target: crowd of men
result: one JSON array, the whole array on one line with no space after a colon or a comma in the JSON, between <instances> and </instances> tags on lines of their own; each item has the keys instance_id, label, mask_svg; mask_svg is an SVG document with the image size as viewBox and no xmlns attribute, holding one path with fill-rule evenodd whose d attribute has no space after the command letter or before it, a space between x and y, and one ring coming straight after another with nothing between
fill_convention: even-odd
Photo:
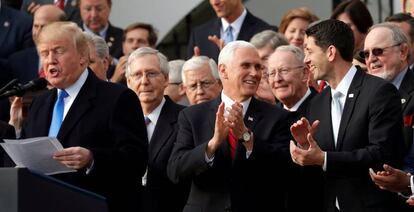
<instances>
[{"instance_id":1,"label":"crowd of men","mask_svg":"<svg viewBox=\"0 0 414 212\"><path fill-rule=\"evenodd\" d=\"M373 25L371 15L360 0L345 1L338 6L330 19L320 20L305 7L288 11L280 25L282 33L247 10L241 0L209 0L218 17L193 29L188 44L188 59L170 60L156 48L157 38L156 28L146 23L133 23L123 30L112 25L108 20L113 2L109 0L24 0L20 12L0 3L0 82L1 88L16 77L22 85L36 78L46 78L48 87L32 96L0 99L0 138L28 138L44 136L57 137L64 148L50 156L75 172L56 174L52 177L104 196L110 211L187 211L290 211L362 211L412 211L414 207L414 75L413 70L414 17L402 13L387 17L386 22ZM0 162L3 166L15 166L1 149ZM359 23L357 13L362 12L369 19Z\"/></svg>"}]
</instances>

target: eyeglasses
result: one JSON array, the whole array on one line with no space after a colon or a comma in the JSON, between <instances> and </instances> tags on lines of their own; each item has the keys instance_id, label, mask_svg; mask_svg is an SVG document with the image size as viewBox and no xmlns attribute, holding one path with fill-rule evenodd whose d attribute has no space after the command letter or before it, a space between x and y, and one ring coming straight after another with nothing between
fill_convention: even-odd
<instances>
[{"instance_id":1,"label":"eyeglasses","mask_svg":"<svg viewBox=\"0 0 414 212\"><path fill-rule=\"evenodd\" d=\"M379 56L383 55L383 54L386 49L394 47L399 46L402 44L400 43L390 46L382 48L373 48L371 51L373 55L378 57ZM369 50L359 51L359 56L362 58L368 59L370 55L370 51Z\"/></svg>"},{"instance_id":2,"label":"eyeglasses","mask_svg":"<svg viewBox=\"0 0 414 212\"><path fill-rule=\"evenodd\" d=\"M205 89L207 89L213 85L216 81L204 80L206 81L199 81L199 82L188 85L185 87L187 88L191 91L196 91L199 87Z\"/></svg>"},{"instance_id":3,"label":"eyeglasses","mask_svg":"<svg viewBox=\"0 0 414 212\"><path fill-rule=\"evenodd\" d=\"M300 68L304 68L304 66L297 66L295 67L284 67L276 69L271 70L268 72L268 76L272 78L276 77L276 73L277 74L281 76L285 76L293 70L300 69Z\"/></svg>"},{"instance_id":4,"label":"eyeglasses","mask_svg":"<svg viewBox=\"0 0 414 212\"><path fill-rule=\"evenodd\" d=\"M145 76L146 78L151 80L152 79L153 79L157 77L162 73L160 72L153 71L149 71L147 72L143 72L145 73L139 72L133 73L129 76L131 77L138 81L142 79L145 74Z\"/></svg>"}]
</instances>

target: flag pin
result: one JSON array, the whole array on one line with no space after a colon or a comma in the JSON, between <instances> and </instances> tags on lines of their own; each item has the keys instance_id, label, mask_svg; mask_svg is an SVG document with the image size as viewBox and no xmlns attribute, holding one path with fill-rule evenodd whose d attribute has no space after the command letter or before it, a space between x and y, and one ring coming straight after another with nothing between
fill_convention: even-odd
<instances>
[{"instance_id":1,"label":"flag pin","mask_svg":"<svg viewBox=\"0 0 414 212\"><path fill-rule=\"evenodd\" d=\"M407 101L403 98L401 100L402 105L403 104Z\"/></svg>"},{"instance_id":2,"label":"flag pin","mask_svg":"<svg viewBox=\"0 0 414 212\"><path fill-rule=\"evenodd\" d=\"M249 116L248 119L248 121L253 121L253 117Z\"/></svg>"},{"instance_id":3,"label":"flag pin","mask_svg":"<svg viewBox=\"0 0 414 212\"><path fill-rule=\"evenodd\" d=\"M354 96L354 94L352 93L348 95L348 98L353 98Z\"/></svg>"}]
</instances>

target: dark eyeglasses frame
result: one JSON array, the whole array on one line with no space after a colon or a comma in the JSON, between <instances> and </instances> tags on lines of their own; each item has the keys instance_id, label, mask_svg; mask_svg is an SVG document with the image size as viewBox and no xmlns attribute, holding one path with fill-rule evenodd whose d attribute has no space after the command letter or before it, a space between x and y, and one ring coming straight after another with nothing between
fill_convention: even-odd
<instances>
[{"instance_id":1,"label":"dark eyeglasses frame","mask_svg":"<svg viewBox=\"0 0 414 212\"><path fill-rule=\"evenodd\" d=\"M371 50L363 50L359 52L359 56L362 58L368 59L371 53L370 53L371 51L373 55L377 57L383 55L384 51L389 48L393 48L394 47L399 46L403 43L397 43L397 44L390 46L382 48L374 48L370 51Z\"/></svg>"}]
</instances>

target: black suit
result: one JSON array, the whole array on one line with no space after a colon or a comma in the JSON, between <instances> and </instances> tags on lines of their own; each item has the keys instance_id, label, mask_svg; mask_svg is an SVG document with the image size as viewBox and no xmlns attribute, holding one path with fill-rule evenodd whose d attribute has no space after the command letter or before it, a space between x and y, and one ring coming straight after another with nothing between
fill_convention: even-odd
<instances>
[{"instance_id":1,"label":"black suit","mask_svg":"<svg viewBox=\"0 0 414 212\"><path fill-rule=\"evenodd\" d=\"M67 20L70 21L74 22L78 24L82 22L81 19L79 7L79 1L77 0L68 0L68 1L64 7L64 11L67 17ZM27 9L30 4L30 3L34 2L34 3L42 5L47 4L54 4L54 0L23 0L21 8L22 12L23 11L29 12L28 11Z\"/></svg>"},{"instance_id":2,"label":"black suit","mask_svg":"<svg viewBox=\"0 0 414 212\"><path fill-rule=\"evenodd\" d=\"M399 167L402 160L401 156L402 135L401 106L399 94L394 86L377 77L370 76L358 68L347 93L338 134L338 140L335 148L331 117L331 89L325 89L318 95L313 98L309 110L309 121L320 120L320 125L314 137L321 149L327 152L326 172L323 172L325 179L325 193L324 202L328 212L334 211L335 203L335 197L337 197L341 211L365 212L372 211L395 211L397 198L396 194L379 189L370 179L368 169L381 170L384 163L390 164Z\"/></svg>"},{"instance_id":3,"label":"black suit","mask_svg":"<svg viewBox=\"0 0 414 212\"><path fill-rule=\"evenodd\" d=\"M7 70L11 72L13 74L14 78L18 79L20 83L26 83L33 79L38 78L39 74L39 67L40 69L39 62L40 62L39 57L37 51L35 47L31 48L28 48L21 51L17 52L9 57L9 58L6 65Z\"/></svg>"},{"instance_id":4,"label":"black suit","mask_svg":"<svg viewBox=\"0 0 414 212\"><path fill-rule=\"evenodd\" d=\"M168 96L165 96L165 103L163 106L152 136L149 145L149 154L147 178L147 185L143 194L143 201L144 209L141 211L156 212L165 212L163 211L177 212L182 211L188 196L189 187L188 183L173 184L168 178L167 173L167 168L168 160L171 154L176 138L178 130L178 125L177 121L179 112L186 107L174 103Z\"/></svg>"},{"instance_id":5,"label":"black suit","mask_svg":"<svg viewBox=\"0 0 414 212\"><path fill-rule=\"evenodd\" d=\"M221 18L215 18L195 28L191 33L187 49L187 58L191 58L194 54L193 50L194 46L198 46L201 51L201 55L207 56L213 59L217 62L218 61L219 49L216 44L208 40L208 36L215 35L220 38L221 22ZM270 29L274 30L276 28L271 26L248 11L247 12L245 19L241 27L237 40L243 40L248 41L256 34L264 30Z\"/></svg>"},{"instance_id":6,"label":"black suit","mask_svg":"<svg viewBox=\"0 0 414 212\"><path fill-rule=\"evenodd\" d=\"M105 41L106 41L109 48L109 52L112 57L120 59L119 58L123 55L122 44L123 30L120 28L114 26L109 23L109 25L106 34Z\"/></svg>"},{"instance_id":7,"label":"black suit","mask_svg":"<svg viewBox=\"0 0 414 212\"><path fill-rule=\"evenodd\" d=\"M322 197L323 199L323 187L322 185L323 177L320 171L321 168L318 166L307 166L303 167L295 164L292 168L287 198L287 211L292 212L315 211L322 212L323 210ZM313 87L309 87L311 92L309 96L302 102L296 111L290 112L293 116L293 120L296 121L305 116L311 101L318 93ZM283 104L280 102L276 104L281 108L283 108ZM297 202L300 201L300 204Z\"/></svg>"},{"instance_id":8,"label":"black suit","mask_svg":"<svg viewBox=\"0 0 414 212\"><path fill-rule=\"evenodd\" d=\"M221 101L220 96L216 99L187 108L180 112L178 121L179 127L177 138L168 166L168 176L175 182L183 180L192 180L191 190L184 212L199 211L209 212L224 211L231 208L231 211L284 211L284 202L286 191L286 171L291 164L288 152L288 143L291 138L289 130L290 118L288 113L276 107L252 98L244 119L246 126L253 132L254 146L250 157L246 160L246 148L238 142L234 160L231 159L228 140L224 142L215 153L214 160L211 166L205 161L206 147L209 140L213 137L214 131L216 112Z\"/></svg>"},{"instance_id":9,"label":"black suit","mask_svg":"<svg viewBox=\"0 0 414 212\"><path fill-rule=\"evenodd\" d=\"M2 139L15 139L16 137L15 131L14 127L6 123L7 122L0 121L0 142L3 142ZM0 167L6 166L10 166L8 165L12 163L8 162L11 160L6 154L6 153L3 148L0 148ZM7 163L4 163L4 161L7 161Z\"/></svg>"},{"instance_id":10,"label":"black suit","mask_svg":"<svg viewBox=\"0 0 414 212\"><path fill-rule=\"evenodd\" d=\"M102 195L108 198L109 208L113 211L136 211L138 206L139 191L141 191L140 180L144 173L147 165L148 154L147 150L148 145L144 121L140 104L136 94L130 90L120 86L100 80L89 69L87 79L78 94L64 120L57 136L64 147L80 146L88 149L93 153L94 165L92 171L87 175L85 170L80 170L75 173L60 174L54 176L67 182ZM57 95L57 89L51 89L34 100L22 131L22 138L47 136Z\"/></svg>"}]
</instances>

